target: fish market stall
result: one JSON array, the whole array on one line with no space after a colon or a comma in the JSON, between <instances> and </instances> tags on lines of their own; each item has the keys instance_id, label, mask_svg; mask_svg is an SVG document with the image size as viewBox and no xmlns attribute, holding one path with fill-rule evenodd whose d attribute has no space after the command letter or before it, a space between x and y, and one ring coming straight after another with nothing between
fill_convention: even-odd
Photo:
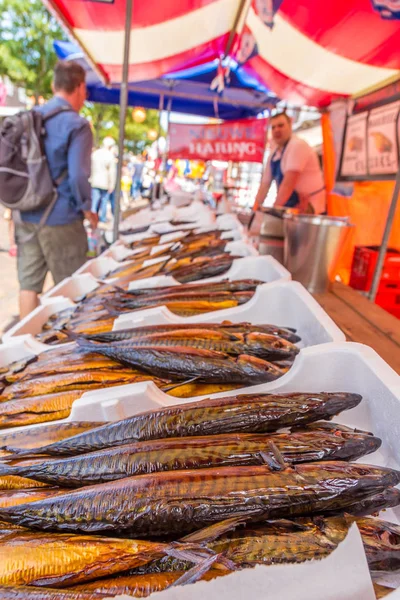
<instances>
[{"instance_id":1,"label":"fish market stall","mask_svg":"<svg viewBox=\"0 0 400 600\"><path fill-rule=\"evenodd\" d=\"M334 563L343 576L333 587L332 600L351 590L351 598L374 598L396 585L397 556L400 461L397 451L397 431L387 426L398 418L400 403L399 377L369 348L348 342L302 285L284 278L268 283L255 279L225 278L231 257L217 280L199 279L202 261L227 244L214 230L184 238L175 251L178 277L172 285L157 274L160 263L144 264L150 247L159 248L159 237L131 242L137 259L111 263L114 278L84 273L58 287L58 292L70 290L74 298L49 295L38 310L48 310L48 327L36 339L30 335L11 336L0 348L0 547L4 556L0 578L0 596L63 598L142 597L152 591L172 595L205 589L212 598L224 592L234 598L243 585L251 586L257 599L264 582L271 580L271 590L282 581L297 580L312 598L305 582L312 576L316 593L325 584ZM146 315L167 306L170 313L167 323L151 324ZM268 257L237 258L250 276L249 261L270 261ZM58 552L69 560L48 560ZM199 269L189 270L191 260L199 261ZM353 564L351 577L346 578L346 564ZM285 590L286 598L294 599L293 590ZM43 326L35 315L38 333Z\"/></svg>"},{"instance_id":2,"label":"fish market stall","mask_svg":"<svg viewBox=\"0 0 400 600\"><path fill-rule=\"evenodd\" d=\"M363 343L373 348L400 375L400 321L377 305L373 304L366 298L351 288L337 282L332 285L330 291L313 295L317 301L343 332L347 340Z\"/></svg>"},{"instance_id":3,"label":"fish market stall","mask_svg":"<svg viewBox=\"0 0 400 600\"><path fill-rule=\"evenodd\" d=\"M255 600L369 600L398 597L400 584L400 456L399 452L400 382L398 374L371 347L351 342L311 295L268 257L259 257L232 216L220 219L196 203L194 225L192 207L160 207L160 212L139 212L124 229L112 249L56 289L0 347L0 597L51 600L145 597L156 591L160 599L202 598L238 600L246 594ZM48 0L60 19L91 53L91 61L110 83L121 81L120 63L126 23L124 83L128 71L129 41L142 40L133 50L130 77L135 79L152 65L154 76L161 76L163 63L178 70L194 59L240 51L257 46L248 58L257 71L265 74L270 35L285 40L279 15L274 28L264 22L270 17L248 3L225 0L170 5L134 2L135 35L130 36L132 1L101 2L101 10L78 0L76 14L65 0ZM344 333L354 339L361 306L342 307L336 315L328 296L319 299L335 319L343 311ZM385 331L394 349L398 340L388 324ZM350 61L342 63L351 82ZM384 345L379 331L372 342ZM326 59L316 63L327 73ZM175 33L180 20L182 39ZM336 78L334 89L343 92ZM375 323L385 327L377 314Z\"/></svg>"}]
</instances>

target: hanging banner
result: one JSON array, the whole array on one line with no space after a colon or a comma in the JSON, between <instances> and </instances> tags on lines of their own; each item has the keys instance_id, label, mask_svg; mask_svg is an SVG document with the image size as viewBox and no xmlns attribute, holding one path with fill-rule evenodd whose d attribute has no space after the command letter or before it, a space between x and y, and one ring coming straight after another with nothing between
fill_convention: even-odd
<instances>
[{"instance_id":1,"label":"hanging banner","mask_svg":"<svg viewBox=\"0 0 400 600\"><path fill-rule=\"evenodd\" d=\"M375 180L394 180L399 167L399 146L400 134L399 127L400 101L385 104L373 109L349 116L347 120L342 151L339 180L346 181Z\"/></svg>"},{"instance_id":2,"label":"hanging banner","mask_svg":"<svg viewBox=\"0 0 400 600\"><path fill-rule=\"evenodd\" d=\"M242 162L263 162L265 147L268 119L245 119L214 125L199 125L171 124L169 130L169 149L168 156L172 159L191 159L214 160Z\"/></svg>"}]
</instances>

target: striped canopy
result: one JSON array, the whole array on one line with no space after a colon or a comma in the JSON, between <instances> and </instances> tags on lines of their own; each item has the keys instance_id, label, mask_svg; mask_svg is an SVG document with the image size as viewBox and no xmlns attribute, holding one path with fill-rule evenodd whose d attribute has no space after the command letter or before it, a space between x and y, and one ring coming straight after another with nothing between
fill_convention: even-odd
<instances>
[{"instance_id":1,"label":"striped canopy","mask_svg":"<svg viewBox=\"0 0 400 600\"><path fill-rule=\"evenodd\" d=\"M230 56L281 98L297 105L323 106L338 98L349 97L383 85L400 76L400 0L267 0L134 0L129 65L129 82L135 82L159 78L167 73L197 66L225 56ZM117 84L121 81L126 0L43 0L64 24L84 51L93 65L106 83Z\"/></svg>"}]
</instances>

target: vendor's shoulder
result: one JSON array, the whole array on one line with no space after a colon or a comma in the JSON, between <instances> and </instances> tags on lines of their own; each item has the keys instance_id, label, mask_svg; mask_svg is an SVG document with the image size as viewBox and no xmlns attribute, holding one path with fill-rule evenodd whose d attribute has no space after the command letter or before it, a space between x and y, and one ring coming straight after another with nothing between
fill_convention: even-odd
<instances>
[{"instance_id":1,"label":"vendor's shoulder","mask_svg":"<svg viewBox=\"0 0 400 600\"><path fill-rule=\"evenodd\" d=\"M290 140L290 145L291 147L302 148L306 149L307 148L309 149L310 147L308 143L297 135L292 135L291 139Z\"/></svg>"}]
</instances>

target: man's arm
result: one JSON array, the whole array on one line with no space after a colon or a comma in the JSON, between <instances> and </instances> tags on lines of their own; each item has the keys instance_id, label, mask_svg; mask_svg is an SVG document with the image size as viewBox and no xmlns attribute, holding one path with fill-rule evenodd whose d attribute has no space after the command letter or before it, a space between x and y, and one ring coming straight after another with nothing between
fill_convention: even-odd
<instances>
[{"instance_id":1,"label":"man's arm","mask_svg":"<svg viewBox=\"0 0 400 600\"><path fill-rule=\"evenodd\" d=\"M299 171L287 171L284 176L281 184L278 191L276 200L274 204L275 207L283 207L289 199L292 194L295 190L298 180L300 173Z\"/></svg>"},{"instance_id":2,"label":"man's arm","mask_svg":"<svg viewBox=\"0 0 400 600\"><path fill-rule=\"evenodd\" d=\"M89 125L84 124L79 130L73 132L68 149L68 175L72 193L74 197L78 210L81 210L94 228L97 226L97 215L90 212L91 204L91 187L89 181L91 170L91 156L93 141L92 133Z\"/></svg>"},{"instance_id":3,"label":"man's arm","mask_svg":"<svg viewBox=\"0 0 400 600\"><path fill-rule=\"evenodd\" d=\"M262 205L269 191L272 182L272 178L270 166L269 160L264 171L259 189L256 196L255 201L253 205L253 211L258 210Z\"/></svg>"}]
</instances>

